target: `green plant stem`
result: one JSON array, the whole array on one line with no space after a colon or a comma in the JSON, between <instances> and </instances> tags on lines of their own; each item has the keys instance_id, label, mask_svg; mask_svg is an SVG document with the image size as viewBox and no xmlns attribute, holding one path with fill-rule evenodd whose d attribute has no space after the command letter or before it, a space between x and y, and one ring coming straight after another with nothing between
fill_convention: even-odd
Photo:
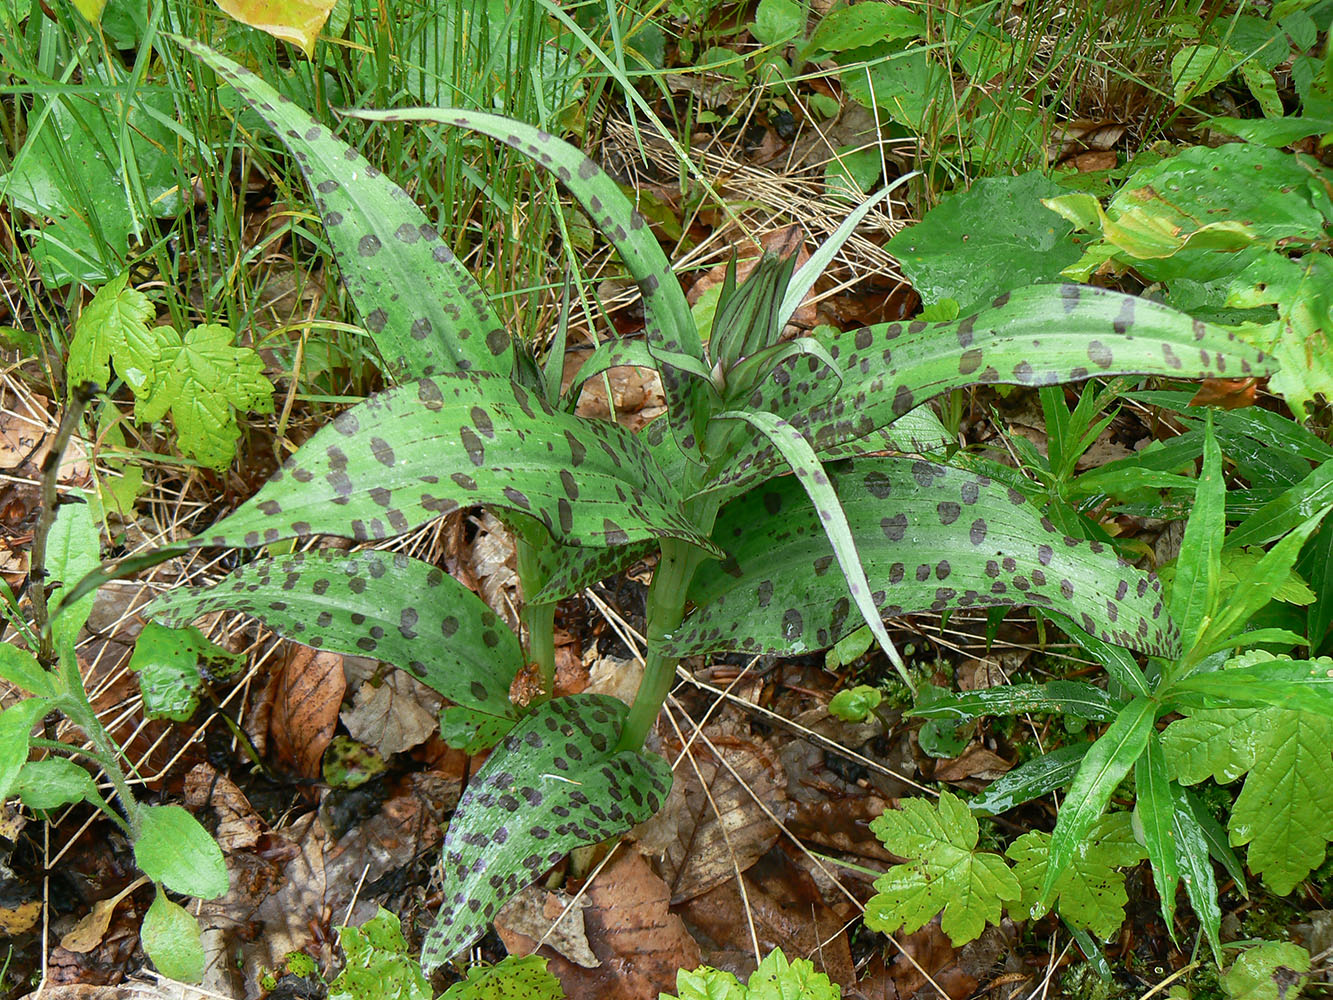
<instances>
[{"instance_id":1,"label":"green plant stem","mask_svg":"<svg viewBox=\"0 0 1333 1000\"><path fill-rule=\"evenodd\" d=\"M541 681L543 700L549 699L553 695L555 670L554 638L553 634L555 603L536 604L529 600L545 586L548 574L543 564L541 549L526 539L521 531L515 530L518 525L510 524L515 538L516 566L524 601L520 615L528 662L536 664Z\"/></svg>"},{"instance_id":2,"label":"green plant stem","mask_svg":"<svg viewBox=\"0 0 1333 1000\"><path fill-rule=\"evenodd\" d=\"M62 657L61 667L68 692L55 705L83 732L93 746L92 756L96 759L119 796L131 836L137 838L139 830L139 809L124 771L119 762L119 750L101 723L86 696L76 657L72 654Z\"/></svg>"}]
</instances>

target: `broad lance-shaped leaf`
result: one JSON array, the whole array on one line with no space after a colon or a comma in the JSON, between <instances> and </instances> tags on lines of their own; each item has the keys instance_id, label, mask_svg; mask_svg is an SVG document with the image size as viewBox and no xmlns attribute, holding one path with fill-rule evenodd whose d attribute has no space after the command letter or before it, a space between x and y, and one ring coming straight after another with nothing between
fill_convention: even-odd
<instances>
[{"instance_id":1,"label":"broad lance-shaped leaf","mask_svg":"<svg viewBox=\"0 0 1333 1000\"><path fill-rule=\"evenodd\" d=\"M427 378L379 394L346 411L314 435L252 499L194 540L194 544L253 547L285 538L327 533L366 541L401 534L440 515L465 506L490 505L522 512L540 520L559 542L593 547L621 545L654 537L677 537L716 552L682 514L673 489L638 438L611 422L589 421L551 410L542 400L501 376L461 373Z\"/></svg>"},{"instance_id":2,"label":"broad lance-shaped leaf","mask_svg":"<svg viewBox=\"0 0 1333 1000\"><path fill-rule=\"evenodd\" d=\"M615 181L577 148L533 126L498 115L456 109L420 108L354 112L357 116L370 120L435 122L480 132L508 145L529 158L537 166L553 174L585 210L596 228L612 243L642 293L645 313L645 337L650 351L658 362L672 427L684 452L696 452L698 430L692 423L700 411L694 396L705 389L699 375L706 374L698 331L684 295L666 257L647 224L624 195Z\"/></svg>"},{"instance_id":3,"label":"broad lance-shaped leaf","mask_svg":"<svg viewBox=\"0 0 1333 1000\"><path fill-rule=\"evenodd\" d=\"M891 323L845 332L822 332L817 336L840 367L844 388L834 400L798 413L781 413L809 439L822 459L832 446L872 433L938 394L962 386L999 383L1038 386L1123 374L1161 374L1181 379L1270 374L1273 365L1264 353L1227 330L1197 321L1167 306L1123 294L1077 285L1037 285L1002 295L987 308L956 321ZM757 434L719 469L712 488L748 482L781 465L779 455ZM788 363L805 366L803 357Z\"/></svg>"},{"instance_id":4,"label":"broad lance-shaped leaf","mask_svg":"<svg viewBox=\"0 0 1333 1000\"><path fill-rule=\"evenodd\" d=\"M628 708L610 696L584 694L546 701L518 724L470 782L448 827L443 846L443 905L422 949L422 965L428 972L474 942L505 903L573 848L614 837L653 815L665 800L671 784L670 767L654 754L614 750Z\"/></svg>"},{"instance_id":5,"label":"broad lance-shaped leaf","mask_svg":"<svg viewBox=\"0 0 1333 1000\"><path fill-rule=\"evenodd\" d=\"M283 637L317 648L353 655L367 655L409 672L424 684L458 704L502 719L515 717L508 698L509 685L524 661L518 639L483 601L439 568L398 553L325 549L251 561L210 587L174 588L153 601L145 612L163 624L181 626L215 610L232 610L253 615Z\"/></svg>"},{"instance_id":6,"label":"broad lance-shaped leaf","mask_svg":"<svg viewBox=\"0 0 1333 1000\"><path fill-rule=\"evenodd\" d=\"M883 616L966 607L1033 605L1063 612L1106 641L1162 657L1176 656L1180 637L1163 606L1160 581L1118 558L1100 543L1067 539L1020 494L981 476L914 458L863 458L825 467L845 511L877 607ZM689 594L697 608L668 639L664 648L675 656L722 649L781 654L827 648L861 624L819 520L800 486L788 478L758 487L721 510L713 536L729 553L721 563L707 562L698 569Z\"/></svg>"},{"instance_id":7,"label":"broad lance-shaped leaf","mask_svg":"<svg viewBox=\"0 0 1333 1000\"><path fill-rule=\"evenodd\" d=\"M237 91L291 151L310 185L343 281L390 374L398 380L439 373L472 370L509 374L512 365L509 338L483 290L446 246L439 233L412 199L354 150L248 69L192 40L174 36L175 41L213 69Z\"/></svg>"}]
</instances>

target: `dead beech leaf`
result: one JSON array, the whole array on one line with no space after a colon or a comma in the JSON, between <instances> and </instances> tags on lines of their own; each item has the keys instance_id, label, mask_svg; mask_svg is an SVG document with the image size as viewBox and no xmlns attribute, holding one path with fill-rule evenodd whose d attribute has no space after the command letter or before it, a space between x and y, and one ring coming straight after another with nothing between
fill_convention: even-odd
<instances>
[{"instance_id":1,"label":"dead beech leaf","mask_svg":"<svg viewBox=\"0 0 1333 1000\"><path fill-rule=\"evenodd\" d=\"M537 951L539 941L576 965L585 968L596 968L601 964L588 942L583 910L587 903L581 900L570 908L574 897L562 892L553 892L531 884L504 906L494 921L495 928L510 955L527 955Z\"/></svg>"},{"instance_id":2,"label":"dead beech leaf","mask_svg":"<svg viewBox=\"0 0 1333 1000\"><path fill-rule=\"evenodd\" d=\"M1190 401L1190 405L1214 405L1228 410L1248 407L1256 404L1258 379L1251 377L1246 378L1217 378L1205 379Z\"/></svg>"},{"instance_id":3,"label":"dead beech leaf","mask_svg":"<svg viewBox=\"0 0 1333 1000\"><path fill-rule=\"evenodd\" d=\"M785 778L775 755L755 741L727 736L717 730L708 731L713 750L696 741L690 752L692 757L676 765L673 793L663 811L640 827L636 836L652 845L665 881L671 888L674 905L734 878L737 871L744 871L776 843L780 831L769 813L783 819L787 809ZM680 752L679 743L665 747L667 759L674 759ZM720 764L715 750L731 767Z\"/></svg>"},{"instance_id":4,"label":"dead beech leaf","mask_svg":"<svg viewBox=\"0 0 1333 1000\"><path fill-rule=\"evenodd\" d=\"M377 685L368 682L362 684L355 694L353 707L341 713L342 722L353 738L376 749L386 757L414 747L430 738L437 729L436 715L423 707L412 686L419 683L404 671L394 670Z\"/></svg>"},{"instance_id":5,"label":"dead beech leaf","mask_svg":"<svg viewBox=\"0 0 1333 1000\"><path fill-rule=\"evenodd\" d=\"M237 21L265 32L276 38L299 46L308 58L312 55L316 40L334 6L334 0L216 0L218 7Z\"/></svg>"},{"instance_id":6,"label":"dead beech leaf","mask_svg":"<svg viewBox=\"0 0 1333 1000\"><path fill-rule=\"evenodd\" d=\"M214 836L224 854L253 848L268 831L267 826L255 811L238 786L207 763L201 763L192 768L184 780L184 796L187 807L196 812L204 808L211 808L218 820Z\"/></svg>"},{"instance_id":7,"label":"dead beech leaf","mask_svg":"<svg viewBox=\"0 0 1333 1000\"><path fill-rule=\"evenodd\" d=\"M622 850L595 878L585 894L587 904L583 912L588 941L600 965L591 969L582 967L553 952L542 951L549 959L548 969L559 978L567 997L595 997L599 1000L656 1000L662 992L674 992L677 970L698 968L702 961L700 948L679 917L669 911L669 890L638 853Z\"/></svg>"},{"instance_id":8,"label":"dead beech leaf","mask_svg":"<svg viewBox=\"0 0 1333 1000\"><path fill-rule=\"evenodd\" d=\"M973 745L955 759L938 761L933 774L933 780L956 783L970 779L994 780L1011 769L1012 765L991 751L979 745Z\"/></svg>"},{"instance_id":9,"label":"dead beech leaf","mask_svg":"<svg viewBox=\"0 0 1333 1000\"><path fill-rule=\"evenodd\" d=\"M146 876L141 876L115 896L94 903L89 913L84 916L71 931L61 937L60 946L68 951L83 954L91 951L100 945L108 929L116 907L123 899L149 880Z\"/></svg>"},{"instance_id":10,"label":"dead beech leaf","mask_svg":"<svg viewBox=\"0 0 1333 1000\"><path fill-rule=\"evenodd\" d=\"M326 651L317 651L309 647L291 645L277 681L269 727L272 750L278 759L304 778L313 779L320 777L322 756L333 736L345 688L342 655Z\"/></svg>"}]
</instances>

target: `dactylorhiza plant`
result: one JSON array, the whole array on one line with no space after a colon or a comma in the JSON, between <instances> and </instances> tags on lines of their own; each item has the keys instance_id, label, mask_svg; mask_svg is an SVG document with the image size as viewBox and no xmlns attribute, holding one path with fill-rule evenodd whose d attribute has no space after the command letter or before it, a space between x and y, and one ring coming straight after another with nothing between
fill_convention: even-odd
<instances>
[{"instance_id":1,"label":"dactylorhiza plant","mask_svg":"<svg viewBox=\"0 0 1333 1000\"><path fill-rule=\"evenodd\" d=\"M1027 604L1064 612L1110 643L1168 658L1179 650L1179 631L1164 608L1158 583L1097 544L1066 539L1018 494L987 479L901 452L926 450L943 436L925 401L950 389L982 383L1037 385L1143 371L1189 378L1268 371L1265 356L1234 336L1142 299L1074 286L1020 288L956 323L901 322L780 342L777 335L869 202L794 276L789 261L769 259L723 297L707 352L663 251L616 183L577 149L536 129L492 115L445 109L360 113L366 119L418 120L472 129L512 146L558 179L615 249L644 296L644 338L603 342L561 393L562 341L542 366L508 337L484 294L405 193L256 76L198 44L181 42L234 88L285 142L306 175L348 290L395 386L349 409L309 440L256 496L187 545L248 548L326 533L368 542L400 534L450 511L484 504L506 519L517 539L528 649L551 690L551 610L556 602L650 554L658 555L647 603L645 675L632 708L599 695L542 700L521 710L508 702L507 687L526 657L520 640L476 598L439 569L401 555L323 550L254 559L212 588L173 592L156 601L151 612L170 625L222 607L247 611L286 637L317 647L372 656L409 671L455 703L441 718L446 737L473 750L500 743L465 791L442 849L445 903L424 947L423 964L432 968L474 942L503 903L573 847L618 835L657 810L670 785L669 768L643 747L682 656L729 650L790 654L824 648L865 622L899 668L882 618L914 611ZM649 365L660 373L669 413L638 434L572 413L584 381L612 366Z\"/></svg>"}]
</instances>

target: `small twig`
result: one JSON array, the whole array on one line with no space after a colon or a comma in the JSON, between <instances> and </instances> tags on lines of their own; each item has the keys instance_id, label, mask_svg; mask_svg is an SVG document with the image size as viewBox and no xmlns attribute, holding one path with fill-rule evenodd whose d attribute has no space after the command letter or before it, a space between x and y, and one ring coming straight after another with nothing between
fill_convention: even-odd
<instances>
[{"instance_id":1,"label":"small twig","mask_svg":"<svg viewBox=\"0 0 1333 1000\"><path fill-rule=\"evenodd\" d=\"M85 382L73 390L51 446L43 460L41 471L42 477L41 509L30 554L29 580L32 584L30 595L34 611L34 627L39 636L38 659L44 668L50 669L53 661L53 641L49 623L45 580L47 573L45 564L48 537L57 513L58 476L65 450L88 404L100 389L91 383Z\"/></svg>"}]
</instances>

